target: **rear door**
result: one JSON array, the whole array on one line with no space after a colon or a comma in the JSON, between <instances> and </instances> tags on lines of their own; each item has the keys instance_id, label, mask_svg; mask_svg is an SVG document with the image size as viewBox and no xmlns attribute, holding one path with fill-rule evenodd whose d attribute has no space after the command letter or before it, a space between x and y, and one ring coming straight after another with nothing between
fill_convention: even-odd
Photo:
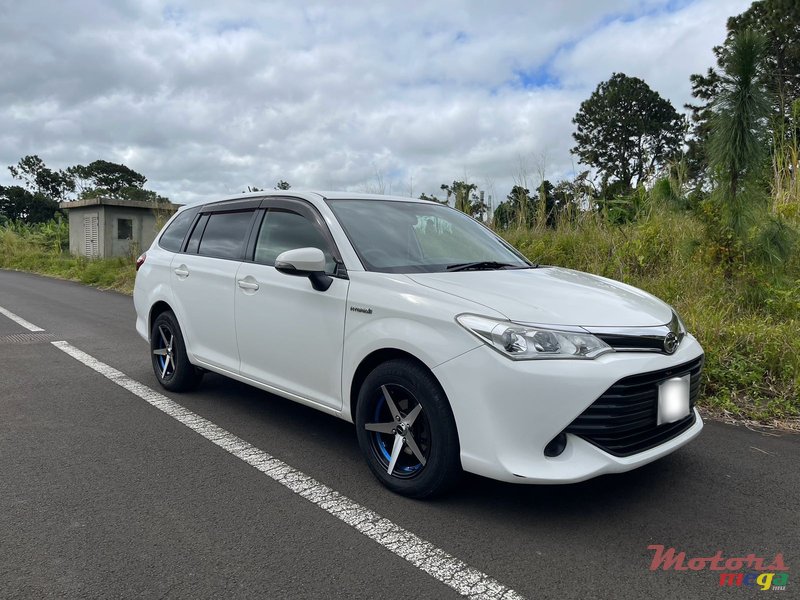
<instances>
[{"instance_id":1,"label":"rear door","mask_svg":"<svg viewBox=\"0 0 800 600\"><path fill-rule=\"evenodd\" d=\"M250 251L238 269L235 299L236 327L242 375L282 391L336 409L341 409L341 374L345 311L349 283L337 248L322 218L311 205L299 200L283 199L264 200L264 216L254 228ZM324 292L314 290L308 278L282 274L274 268L275 259L281 252L302 247L315 247L322 250L327 260L326 272L333 277L333 284Z\"/></svg>"},{"instance_id":2,"label":"rear door","mask_svg":"<svg viewBox=\"0 0 800 600\"><path fill-rule=\"evenodd\" d=\"M187 343L187 349L194 362L238 374L239 361L234 314L234 294L236 289L236 274L244 254L258 203L251 201L242 203L229 203L204 207L186 243L185 251L173 257L171 279L176 312Z\"/></svg>"}]
</instances>

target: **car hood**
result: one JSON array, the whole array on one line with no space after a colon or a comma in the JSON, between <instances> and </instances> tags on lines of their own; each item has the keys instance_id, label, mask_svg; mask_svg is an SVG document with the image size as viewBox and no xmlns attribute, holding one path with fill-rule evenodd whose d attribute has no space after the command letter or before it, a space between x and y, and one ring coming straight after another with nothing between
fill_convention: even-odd
<instances>
[{"instance_id":1,"label":"car hood","mask_svg":"<svg viewBox=\"0 0 800 600\"><path fill-rule=\"evenodd\" d=\"M578 271L554 267L486 271L468 271L444 273L417 273L408 275L414 282L485 306L503 314L510 320L518 322L557 325L637 327L663 325L671 320L672 310L666 303L643 291L623 283Z\"/></svg>"}]
</instances>

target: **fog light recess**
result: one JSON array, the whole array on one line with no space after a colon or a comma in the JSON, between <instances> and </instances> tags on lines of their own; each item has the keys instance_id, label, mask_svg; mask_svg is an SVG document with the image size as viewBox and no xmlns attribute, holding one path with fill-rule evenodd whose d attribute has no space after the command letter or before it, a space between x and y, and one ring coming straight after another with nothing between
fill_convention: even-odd
<instances>
[{"instance_id":1,"label":"fog light recess","mask_svg":"<svg viewBox=\"0 0 800 600\"><path fill-rule=\"evenodd\" d=\"M566 434L563 431L550 441L546 446L544 450L544 455L547 457L556 457L562 454L566 448L567 440Z\"/></svg>"}]
</instances>

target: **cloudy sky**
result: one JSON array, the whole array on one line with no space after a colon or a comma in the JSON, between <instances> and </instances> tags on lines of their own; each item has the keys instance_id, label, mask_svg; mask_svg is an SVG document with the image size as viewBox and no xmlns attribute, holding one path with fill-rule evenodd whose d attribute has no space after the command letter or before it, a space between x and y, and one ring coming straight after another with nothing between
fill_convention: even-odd
<instances>
[{"instance_id":1,"label":"cloudy sky","mask_svg":"<svg viewBox=\"0 0 800 600\"><path fill-rule=\"evenodd\" d=\"M281 178L298 187L411 194L437 191L441 183L466 178L498 197L504 196L522 171L534 182L542 169L552 181L579 171L570 154L573 115L598 83L617 71L642 78L680 109L690 98L689 75L713 64L712 47L723 39L726 18L747 9L747 0L595 0L459 2L454 0L394 2L360 1L303 2L177 0L83 1L0 0L0 166L10 165L26 154L37 154L55 169L100 158L125 164L147 175L149 187L179 202L243 191L247 186L272 187ZM1 169L0 184L12 183L6 168Z\"/></svg>"}]
</instances>

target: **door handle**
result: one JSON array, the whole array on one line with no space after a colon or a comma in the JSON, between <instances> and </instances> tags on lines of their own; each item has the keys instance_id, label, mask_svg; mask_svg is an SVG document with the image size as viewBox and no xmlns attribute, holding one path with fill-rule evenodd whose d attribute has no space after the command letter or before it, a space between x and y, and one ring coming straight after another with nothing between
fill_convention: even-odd
<instances>
[{"instance_id":1,"label":"door handle","mask_svg":"<svg viewBox=\"0 0 800 600\"><path fill-rule=\"evenodd\" d=\"M185 265L183 265L173 270L175 273L179 278L184 278L188 277L190 273L188 269Z\"/></svg>"},{"instance_id":2,"label":"door handle","mask_svg":"<svg viewBox=\"0 0 800 600\"><path fill-rule=\"evenodd\" d=\"M255 291L259 289L259 284L253 281L243 280L238 280L237 283L240 288L246 290L250 290Z\"/></svg>"}]
</instances>

